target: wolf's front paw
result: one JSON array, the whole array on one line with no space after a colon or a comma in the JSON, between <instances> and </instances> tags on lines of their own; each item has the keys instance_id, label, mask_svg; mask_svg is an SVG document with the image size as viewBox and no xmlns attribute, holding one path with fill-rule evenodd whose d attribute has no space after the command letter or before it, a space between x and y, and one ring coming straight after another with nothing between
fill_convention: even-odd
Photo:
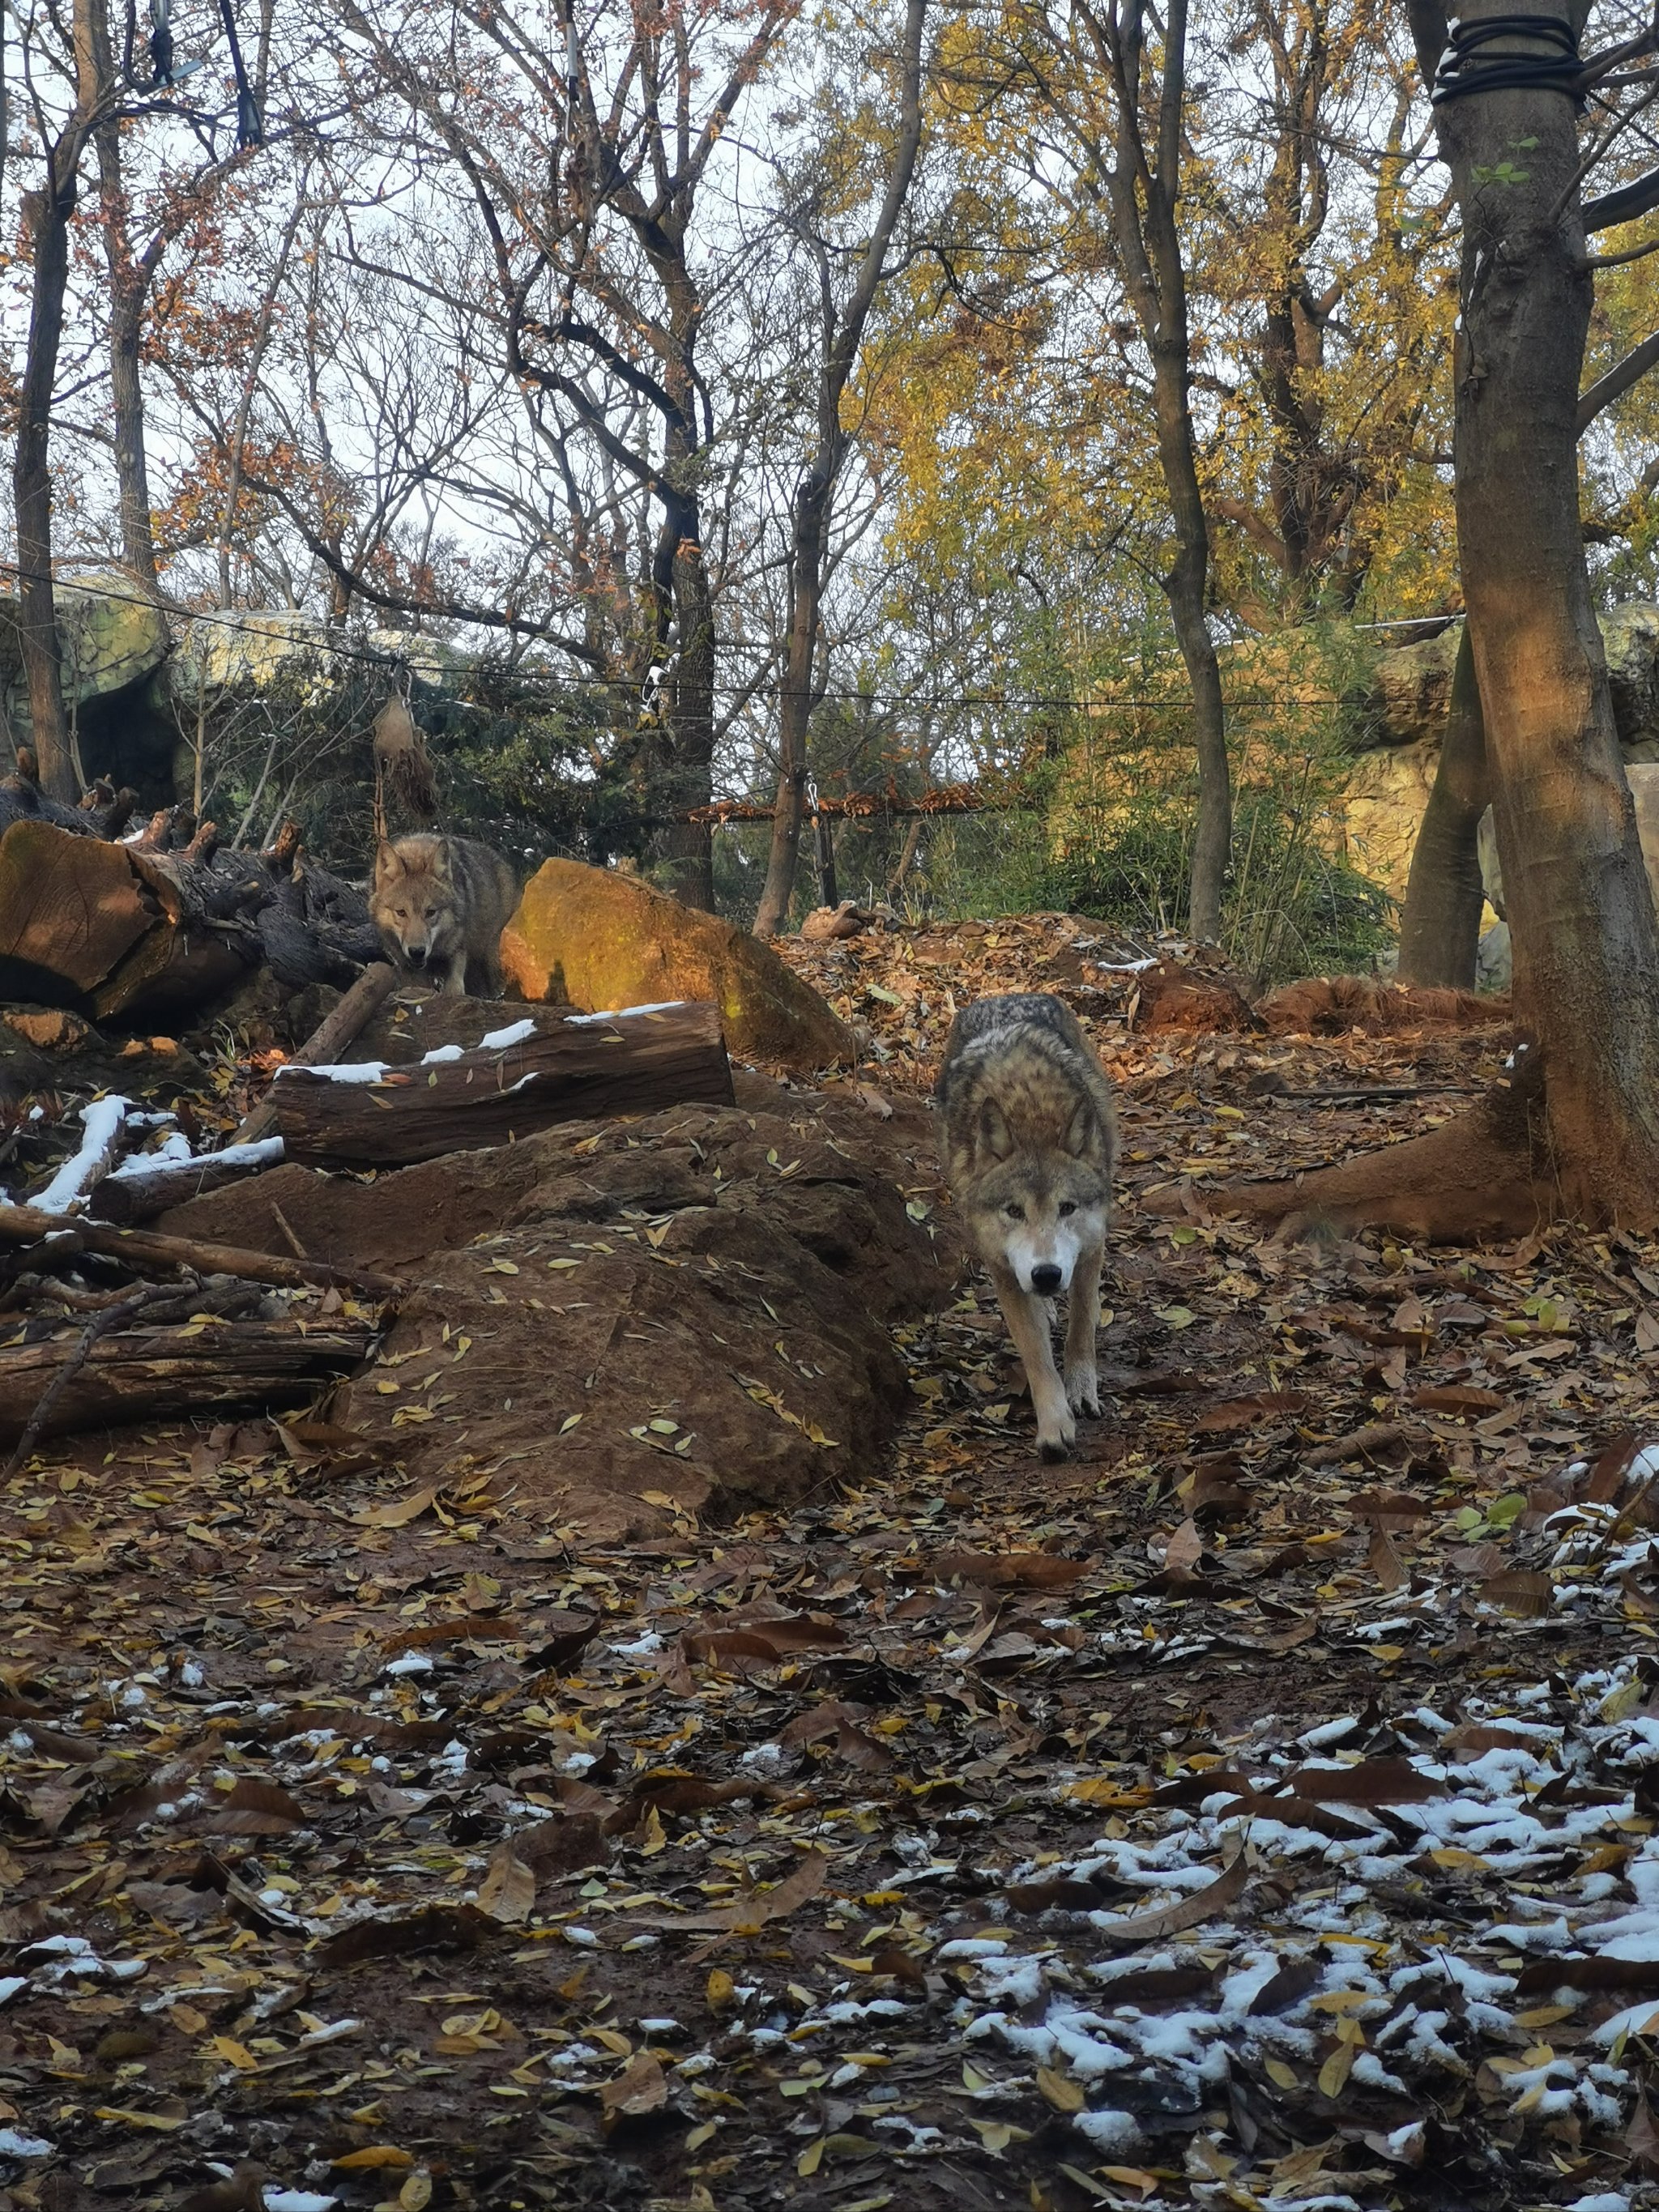
<instances>
[{"instance_id":1,"label":"wolf's front paw","mask_svg":"<svg viewBox=\"0 0 1659 2212\"><path fill-rule=\"evenodd\" d=\"M1037 1439L1040 1456L1044 1462L1058 1462L1069 1457L1076 1442L1076 1426L1067 1410L1063 1406L1052 1420L1039 1423Z\"/></svg>"},{"instance_id":2,"label":"wolf's front paw","mask_svg":"<svg viewBox=\"0 0 1659 2212\"><path fill-rule=\"evenodd\" d=\"M1067 1403L1073 1414L1092 1419L1099 1418L1099 1392L1096 1364L1092 1360L1067 1366L1065 1376L1065 1389Z\"/></svg>"}]
</instances>

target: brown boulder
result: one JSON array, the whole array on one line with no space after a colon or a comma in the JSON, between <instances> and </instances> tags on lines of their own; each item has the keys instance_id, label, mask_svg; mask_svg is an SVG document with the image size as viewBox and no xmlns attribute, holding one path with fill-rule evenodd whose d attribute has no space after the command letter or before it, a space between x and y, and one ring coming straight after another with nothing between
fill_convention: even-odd
<instances>
[{"instance_id":1,"label":"brown boulder","mask_svg":"<svg viewBox=\"0 0 1659 2212\"><path fill-rule=\"evenodd\" d=\"M632 876L552 859L533 876L501 939L504 969L526 1000L562 1001L588 1011L611 1011L643 1004L690 1000L711 1001L719 1007L728 1049L743 1058L794 1069L821 1067L854 1056L853 1036L817 993L793 974L769 946L717 917L690 908Z\"/></svg>"}]
</instances>

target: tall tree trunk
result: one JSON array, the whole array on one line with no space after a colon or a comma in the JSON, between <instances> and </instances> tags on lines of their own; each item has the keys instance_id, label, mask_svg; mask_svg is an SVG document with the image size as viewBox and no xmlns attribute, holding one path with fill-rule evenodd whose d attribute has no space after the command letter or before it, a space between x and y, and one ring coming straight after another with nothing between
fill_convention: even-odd
<instances>
[{"instance_id":1,"label":"tall tree trunk","mask_svg":"<svg viewBox=\"0 0 1659 2212\"><path fill-rule=\"evenodd\" d=\"M51 420L69 267L69 222L75 208L81 159L103 100L110 73L107 27L103 0L73 0L72 28L76 85L76 106L46 152L42 189L23 194L23 225L33 262L30 313L12 472L17 559L20 647L29 694L32 733L42 787L53 798L71 802L79 796L64 697L52 571L52 507L50 464Z\"/></svg>"},{"instance_id":2,"label":"tall tree trunk","mask_svg":"<svg viewBox=\"0 0 1659 2212\"><path fill-rule=\"evenodd\" d=\"M1416 985L1473 989L1476 980L1480 916L1485 900L1477 842L1479 823L1492 799L1482 713L1470 628L1466 621L1455 659L1448 717L1435 779L1413 855L1401 921L1399 980Z\"/></svg>"},{"instance_id":3,"label":"tall tree trunk","mask_svg":"<svg viewBox=\"0 0 1659 2212\"><path fill-rule=\"evenodd\" d=\"M716 651L713 608L701 541L700 520L693 509L693 531L681 535L673 556L672 586L678 641L670 713L669 755L662 794L675 817L711 803L715 721L714 705ZM689 907L712 913L714 906L712 833L708 825L676 819L659 834L656 848L668 865L673 894Z\"/></svg>"},{"instance_id":4,"label":"tall tree trunk","mask_svg":"<svg viewBox=\"0 0 1659 2212\"><path fill-rule=\"evenodd\" d=\"M118 123L112 119L101 125L95 136L102 199L101 222L110 283L109 344L115 458L124 562L153 590L158 582L147 466L144 403L138 362L145 296L151 270L133 257L128 226L130 215L124 182Z\"/></svg>"},{"instance_id":5,"label":"tall tree trunk","mask_svg":"<svg viewBox=\"0 0 1659 2212\"><path fill-rule=\"evenodd\" d=\"M1191 334L1185 270L1177 219L1186 135L1185 86L1188 0L1171 0L1161 31L1162 80L1154 106L1144 79L1149 0L1127 0L1109 16L1084 9L1091 38L1114 83L1113 160L1103 185L1126 284L1153 367L1155 422L1160 466L1174 523L1176 552L1164 584L1193 697L1199 799L1191 864L1188 926L1194 939L1214 942L1220 935L1222 898L1231 842L1231 798L1224 704L1217 657L1206 617L1211 540L1198 472L1196 443L1190 415Z\"/></svg>"},{"instance_id":6,"label":"tall tree trunk","mask_svg":"<svg viewBox=\"0 0 1659 2212\"><path fill-rule=\"evenodd\" d=\"M814 701L813 670L821 611L822 574L830 488L817 471L800 488L795 502L790 580L790 614L780 708L779 781L772 823L767 874L753 933L763 939L775 935L786 920L793 888L807 776L807 737Z\"/></svg>"},{"instance_id":7,"label":"tall tree trunk","mask_svg":"<svg viewBox=\"0 0 1659 2212\"><path fill-rule=\"evenodd\" d=\"M819 373L817 440L812 463L793 501L790 572L790 612L779 722L780 766L767 872L753 928L757 937L770 938L782 927L793 896L805 807L808 728L816 698L814 669L819 638L823 570L835 486L848 441L841 421L841 404L884 274L888 248L908 192L921 137L921 45L928 0L908 0L902 55L901 99L896 141L882 201L860 258L859 270L843 314L836 320L830 285L824 286L826 325Z\"/></svg>"},{"instance_id":8,"label":"tall tree trunk","mask_svg":"<svg viewBox=\"0 0 1659 2212\"><path fill-rule=\"evenodd\" d=\"M1460 98L1439 109L1440 139L1462 215L1462 325L1455 349L1456 514L1464 591L1485 724L1519 1012L1542 1048L1549 1133L1565 1204L1590 1218L1651 1222L1659 1212L1659 933L1612 713L1602 644L1592 605L1581 533L1577 447L1580 375L1593 295L1580 208L1578 136L1573 101L1555 90L1516 88ZM1466 0L1464 25L1504 12L1504 0ZM1517 52L1545 52L1535 40L1504 39ZM1419 52L1434 48L1413 11Z\"/></svg>"},{"instance_id":9,"label":"tall tree trunk","mask_svg":"<svg viewBox=\"0 0 1659 2212\"><path fill-rule=\"evenodd\" d=\"M49 453L52 410L68 271L68 217L73 204L74 175L61 179L56 149L48 161L46 188L24 194L24 224L33 262L29 325L12 471L17 555L20 649L28 693L32 734L42 787L51 797L72 803L80 796L70 750L63 689L52 571L52 508Z\"/></svg>"}]
</instances>

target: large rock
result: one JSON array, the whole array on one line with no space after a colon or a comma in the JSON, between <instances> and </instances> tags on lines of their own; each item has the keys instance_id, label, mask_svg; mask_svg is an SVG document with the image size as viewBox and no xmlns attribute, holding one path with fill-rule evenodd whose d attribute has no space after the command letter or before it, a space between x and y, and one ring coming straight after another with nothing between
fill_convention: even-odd
<instances>
[{"instance_id":1,"label":"large rock","mask_svg":"<svg viewBox=\"0 0 1659 2212\"><path fill-rule=\"evenodd\" d=\"M1368 751L1358 757L1343 794L1342 811L1349 860L1358 872L1402 902L1405 897L1412 854L1439 762L1438 736Z\"/></svg>"},{"instance_id":2,"label":"large rock","mask_svg":"<svg viewBox=\"0 0 1659 2212\"><path fill-rule=\"evenodd\" d=\"M1638 836L1656 902L1659 904L1659 763L1638 761L1627 763L1626 772L1634 805ZM1501 920L1504 920L1504 888L1492 811L1490 806L1482 817L1477 832L1477 851L1487 902Z\"/></svg>"},{"instance_id":3,"label":"large rock","mask_svg":"<svg viewBox=\"0 0 1659 2212\"><path fill-rule=\"evenodd\" d=\"M1452 623L1433 637L1391 648L1378 658L1364 704L1368 727L1378 745L1389 748L1428 745L1437 751L1448 714L1452 673L1462 630L1462 622Z\"/></svg>"},{"instance_id":4,"label":"large rock","mask_svg":"<svg viewBox=\"0 0 1659 2212\"><path fill-rule=\"evenodd\" d=\"M527 1000L562 1001L591 1012L685 1000L710 1000L719 1007L728 1048L738 1057L792 1068L820 1067L852 1056L852 1035L820 997L793 973L769 947L719 918L686 907L632 875L552 859L532 878L501 938L503 969Z\"/></svg>"},{"instance_id":5,"label":"large rock","mask_svg":"<svg viewBox=\"0 0 1659 2212\"><path fill-rule=\"evenodd\" d=\"M171 643L163 611L145 592L138 579L123 569L57 581L55 597L65 701L76 708L128 689L149 678L165 660ZM15 597L0 593L0 675L20 706L26 695L18 635L19 613Z\"/></svg>"}]
</instances>

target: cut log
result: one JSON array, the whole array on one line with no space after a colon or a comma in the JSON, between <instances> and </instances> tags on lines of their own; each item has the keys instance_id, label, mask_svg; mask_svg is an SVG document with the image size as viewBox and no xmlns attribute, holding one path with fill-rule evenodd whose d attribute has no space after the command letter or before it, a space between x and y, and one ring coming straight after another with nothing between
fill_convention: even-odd
<instances>
[{"instance_id":1,"label":"cut log","mask_svg":"<svg viewBox=\"0 0 1659 2212\"><path fill-rule=\"evenodd\" d=\"M90 1202L91 1211L102 1221L124 1226L138 1224L190 1200L261 1172L280 1162L284 1155L281 1139L274 1137L250 1143L236 1142L220 1152L185 1159L158 1159L148 1165L143 1156L131 1160L97 1187Z\"/></svg>"},{"instance_id":2,"label":"cut log","mask_svg":"<svg viewBox=\"0 0 1659 2212\"><path fill-rule=\"evenodd\" d=\"M561 1121L654 1112L681 1103L733 1103L732 1077L716 1007L708 1004L687 1004L566 1018L550 1030L524 1022L473 1052L447 1047L411 1066L393 1067L379 1061L348 1067L280 1069L271 1093L289 1158L319 1165L406 1165L453 1152L504 1144Z\"/></svg>"},{"instance_id":3,"label":"cut log","mask_svg":"<svg viewBox=\"0 0 1659 2212\"><path fill-rule=\"evenodd\" d=\"M314 1067L333 1062L355 1041L397 987L399 972L389 963L379 960L368 967L287 1064L293 1066ZM244 1118L234 1134L233 1143L238 1146L253 1144L270 1135L276 1128L276 1103L270 1094Z\"/></svg>"},{"instance_id":4,"label":"cut log","mask_svg":"<svg viewBox=\"0 0 1659 2212\"><path fill-rule=\"evenodd\" d=\"M137 876L125 848L46 821L15 821L0 837L0 996L55 1006L75 1006L88 997L158 922L161 906Z\"/></svg>"},{"instance_id":5,"label":"cut log","mask_svg":"<svg viewBox=\"0 0 1659 2212\"><path fill-rule=\"evenodd\" d=\"M374 1297L391 1298L401 1295L404 1286L394 1279L368 1270L347 1268L137 1230L80 1218L66 1223L61 1217L24 1206L0 1206L0 1244L27 1248L51 1237L53 1254L88 1250L125 1261L135 1272L188 1267L203 1275L222 1274L284 1287L312 1285L362 1291Z\"/></svg>"},{"instance_id":6,"label":"cut log","mask_svg":"<svg viewBox=\"0 0 1659 2212\"><path fill-rule=\"evenodd\" d=\"M238 1406L290 1407L307 1401L325 1384L354 1370L368 1355L374 1335L369 1327L337 1320L324 1327L313 1322L241 1320L172 1328L135 1327L102 1337L89 1348L83 1364L53 1404L41 1432L54 1435L132 1423L161 1414L173 1418L191 1409ZM0 1445L15 1444L50 1388L76 1352L78 1333L70 1329L39 1341L0 1346Z\"/></svg>"}]
</instances>

